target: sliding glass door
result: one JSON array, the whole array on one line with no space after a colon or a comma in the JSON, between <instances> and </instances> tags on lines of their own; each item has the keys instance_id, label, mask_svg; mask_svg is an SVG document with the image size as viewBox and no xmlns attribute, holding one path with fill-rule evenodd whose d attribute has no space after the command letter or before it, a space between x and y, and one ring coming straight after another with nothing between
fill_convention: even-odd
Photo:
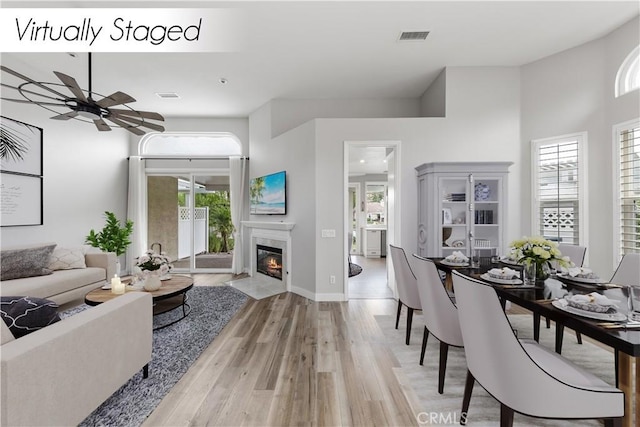
<instances>
[{"instance_id":1,"label":"sliding glass door","mask_svg":"<svg viewBox=\"0 0 640 427\"><path fill-rule=\"evenodd\" d=\"M156 173L147 175L148 227L148 240L151 251L164 252L172 261L175 272L230 272L233 258L233 246L231 217L229 201L230 196L228 171L207 174L187 172L181 173Z\"/></svg>"}]
</instances>

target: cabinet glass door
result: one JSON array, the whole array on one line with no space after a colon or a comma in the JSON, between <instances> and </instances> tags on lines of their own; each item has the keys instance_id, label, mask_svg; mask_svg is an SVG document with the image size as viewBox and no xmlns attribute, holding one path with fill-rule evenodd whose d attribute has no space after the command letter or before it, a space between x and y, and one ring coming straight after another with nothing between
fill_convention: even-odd
<instances>
[{"instance_id":1,"label":"cabinet glass door","mask_svg":"<svg viewBox=\"0 0 640 427\"><path fill-rule=\"evenodd\" d=\"M441 232L439 236L439 240L443 256L447 256L454 251L460 251L464 253L468 252L468 226L469 222L468 211L468 202L469 198L468 189L468 181L464 178L457 177L455 178L441 178L439 187L440 191L440 199L441 211L440 226Z\"/></svg>"}]
</instances>

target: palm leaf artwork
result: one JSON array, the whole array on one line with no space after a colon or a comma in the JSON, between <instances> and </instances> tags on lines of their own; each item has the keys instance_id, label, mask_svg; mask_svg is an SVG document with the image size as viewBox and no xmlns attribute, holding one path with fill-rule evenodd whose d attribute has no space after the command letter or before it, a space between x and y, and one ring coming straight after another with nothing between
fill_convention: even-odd
<instances>
[{"instance_id":1,"label":"palm leaf artwork","mask_svg":"<svg viewBox=\"0 0 640 427\"><path fill-rule=\"evenodd\" d=\"M0 121L0 160L11 160L15 162L22 161L24 160L24 155L29 151L29 145L27 141L27 135L24 134L14 129L12 129L4 125ZM24 127L27 129L33 134L33 130L28 127Z\"/></svg>"}]
</instances>

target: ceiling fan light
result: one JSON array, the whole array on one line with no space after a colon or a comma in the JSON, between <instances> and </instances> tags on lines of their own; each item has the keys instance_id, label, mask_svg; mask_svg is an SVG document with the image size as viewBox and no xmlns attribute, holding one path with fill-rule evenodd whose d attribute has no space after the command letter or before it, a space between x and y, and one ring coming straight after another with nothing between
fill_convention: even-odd
<instances>
[{"instance_id":1,"label":"ceiling fan light","mask_svg":"<svg viewBox=\"0 0 640 427\"><path fill-rule=\"evenodd\" d=\"M101 118L100 109L94 108L90 107L92 106L87 106L79 104L78 106L77 104L76 110L80 116L92 120L97 120Z\"/></svg>"}]
</instances>

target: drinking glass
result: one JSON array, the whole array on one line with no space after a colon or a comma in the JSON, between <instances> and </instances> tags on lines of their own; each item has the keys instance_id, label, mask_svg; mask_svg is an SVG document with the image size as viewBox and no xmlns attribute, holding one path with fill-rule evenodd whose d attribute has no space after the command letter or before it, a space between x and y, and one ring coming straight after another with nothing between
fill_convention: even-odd
<instances>
[{"instance_id":1,"label":"drinking glass","mask_svg":"<svg viewBox=\"0 0 640 427\"><path fill-rule=\"evenodd\" d=\"M480 266L480 260L481 250L477 248L476 247L473 251L471 261L471 267L474 268L479 268Z\"/></svg>"},{"instance_id":2,"label":"drinking glass","mask_svg":"<svg viewBox=\"0 0 640 427\"><path fill-rule=\"evenodd\" d=\"M627 286L628 310L628 320L633 321L640 321L640 287L634 286Z\"/></svg>"},{"instance_id":3,"label":"drinking glass","mask_svg":"<svg viewBox=\"0 0 640 427\"><path fill-rule=\"evenodd\" d=\"M536 275L537 265L534 261L530 263L526 263L523 265L522 276L523 283L526 285L535 285L536 279Z\"/></svg>"}]
</instances>

